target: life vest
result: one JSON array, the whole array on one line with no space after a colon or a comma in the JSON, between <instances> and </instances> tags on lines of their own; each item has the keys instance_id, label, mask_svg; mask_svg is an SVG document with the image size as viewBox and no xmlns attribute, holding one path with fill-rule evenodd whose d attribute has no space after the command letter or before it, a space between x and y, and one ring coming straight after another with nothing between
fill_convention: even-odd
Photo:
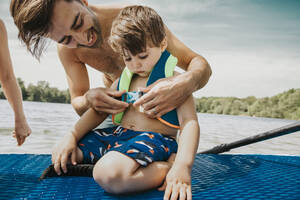
<instances>
[{"instance_id":1,"label":"life vest","mask_svg":"<svg viewBox=\"0 0 300 200\"><path fill-rule=\"evenodd\" d=\"M146 85L148 86L149 85L160 79L172 76L177 63L177 58L171 55L168 51L164 51L150 74ZM118 83L117 90L121 91L125 90L128 92L132 78L134 73L133 73L126 67L125 67L122 73ZM163 123L171 127L179 129L179 123L177 114L176 109L173 110L165 114L159 118L156 118L159 120ZM121 123L124 112L122 112L115 115L113 115L113 123L115 124L119 124Z\"/></svg>"}]
</instances>

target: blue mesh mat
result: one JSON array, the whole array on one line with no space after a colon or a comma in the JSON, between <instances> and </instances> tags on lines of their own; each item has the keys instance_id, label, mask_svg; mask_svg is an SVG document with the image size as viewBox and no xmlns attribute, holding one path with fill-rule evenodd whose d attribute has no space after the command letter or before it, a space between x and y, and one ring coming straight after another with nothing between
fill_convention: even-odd
<instances>
[{"instance_id":1,"label":"blue mesh mat","mask_svg":"<svg viewBox=\"0 0 300 200\"><path fill-rule=\"evenodd\" d=\"M244 155L197 155L192 174L192 183L193 199L286 199L300 199L300 157L292 156ZM111 195L105 192L90 177L68 177L50 178L40 181L38 180L43 171L50 163L50 155L10 154L0 154L0 199L101 199L108 200L123 199L162 199L164 193L154 190L139 194L118 196Z\"/></svg>"}]
</instances>

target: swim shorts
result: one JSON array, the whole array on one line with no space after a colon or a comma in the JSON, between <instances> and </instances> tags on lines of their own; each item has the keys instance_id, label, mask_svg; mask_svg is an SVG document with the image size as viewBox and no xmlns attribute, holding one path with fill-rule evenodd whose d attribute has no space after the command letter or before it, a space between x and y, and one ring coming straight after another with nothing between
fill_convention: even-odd
<instances>
[{"instance_id":1,"label":"swim shorts","mask_svg":"<svg viewBox=\"0 0 300 200\"><path fill-rule=\"evenodd\" d=\"M153 132L135 131L124 128L120 126L113 127L93 130L88 133L78 142L78 146L83 153L83 163L95 164L102 156L108 152L112 151L116 151L130 157L143 166L146 166L151 163L155 161L166 161L172 153L176 153L178 146L176 140L170 137L162 135L163 134Z\"/></svg>"}]
</instances>

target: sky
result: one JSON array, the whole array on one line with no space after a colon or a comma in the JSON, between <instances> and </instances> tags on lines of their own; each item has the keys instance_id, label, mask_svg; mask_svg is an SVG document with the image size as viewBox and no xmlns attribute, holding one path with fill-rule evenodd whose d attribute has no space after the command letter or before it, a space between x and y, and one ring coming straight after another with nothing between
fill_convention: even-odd
<instances>
[{"instance_id":1,"label":"sky","mask_svg":"<svg viewBox=\"0 0 300 200\"><path fill-rule=\"evenodd\" d=\"M190 48L207 59L211 66L213 73L207 85L193 94L197 97L210 96L233 96L242 98L249 96L263 97L272 96L292 88L300 88L300 0L294 0L216 0L132 0L90 0L89 4L139 4L151 6L161 15L165 23L174 34ZM21 78L27 85L31 83L35 84L40 80L48 81L51 87L57 87L64 90L68 87L63 68L57 56L55 42L50 42L47 50L39 62L31 56L24 46L17 38L18 32L9 13L9 0L0 0L0 18L4 20L8 31L10 51L16 76ZM88 67L91 87L103 86L102 80L102 74Z\"/></svg>"}]
</instances>

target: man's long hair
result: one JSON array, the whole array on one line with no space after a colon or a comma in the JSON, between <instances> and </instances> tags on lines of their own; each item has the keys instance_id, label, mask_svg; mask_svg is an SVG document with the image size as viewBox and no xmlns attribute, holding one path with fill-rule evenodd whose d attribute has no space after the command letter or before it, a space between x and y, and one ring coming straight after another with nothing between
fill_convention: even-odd
<instances>
[{"instance_id":1,"label":"man's long hair","mask_svg":"<svg viewBox=\"0 0 300 200\"><path fill-rule=\"evenodd\" d=\"M10 6L10 12L14 20L15 24L19 30L18 36L20 40L24 42L29 52L35 57L39 59L45 48L47 40L46 39L51 29L51 20L53 13L54 5L57 0L12 0ZM69 2L74 0L63 0Z\"/></svg>"}]
</instances>

